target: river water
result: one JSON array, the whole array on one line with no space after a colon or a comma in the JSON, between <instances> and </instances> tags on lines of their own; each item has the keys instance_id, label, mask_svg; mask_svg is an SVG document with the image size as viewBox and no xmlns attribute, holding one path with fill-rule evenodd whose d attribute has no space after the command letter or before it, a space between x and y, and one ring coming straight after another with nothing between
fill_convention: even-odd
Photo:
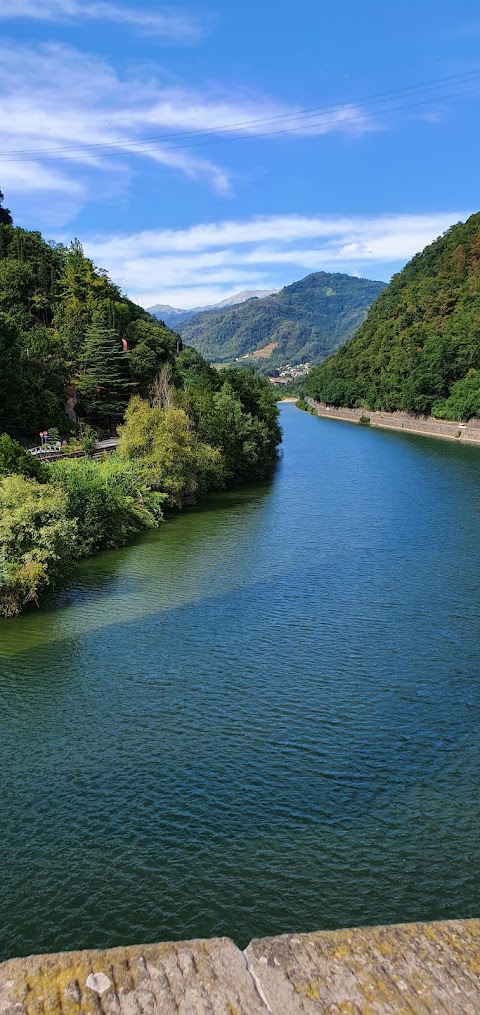
<instances>
[{"instance_id":1,"label":"river water","mask_svg":"<svg viewBox=\"0 0 480 1015\"><path fill-rule=\"evenodd\" d=\"M33 952L226 934L244 946L252 936L379 922L480 915L480 630L478 610L480 574L480 449L318 419L287 405L281 409L285 438L281 457L269 482L214 496L124 550L101 554L78 567L69 585L38 609L0 624L0 823L0 957Z\"/></svg>"}]
</instances>

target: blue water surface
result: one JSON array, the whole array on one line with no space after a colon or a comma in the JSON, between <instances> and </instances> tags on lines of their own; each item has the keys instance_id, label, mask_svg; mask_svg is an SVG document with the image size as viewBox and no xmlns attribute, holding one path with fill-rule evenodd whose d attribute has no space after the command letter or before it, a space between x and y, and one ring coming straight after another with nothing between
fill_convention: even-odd
<instances>
[{"instance_id":1,"label":"blue water surface","mask_svg":"<svg viewBox=\"0 0 480 1015\"><path fill-rule=\"evenodd\" d=\"M227 933L243 946L254 936L367 923L480 915L480 620L480 449L313 418L287 404L281 409L285 438L281 457L268 482L216 495L123 550L101 554L78 567L67 587L21 618L0 622L0 823L0 956Z\"/></svg>"}]
</instances>

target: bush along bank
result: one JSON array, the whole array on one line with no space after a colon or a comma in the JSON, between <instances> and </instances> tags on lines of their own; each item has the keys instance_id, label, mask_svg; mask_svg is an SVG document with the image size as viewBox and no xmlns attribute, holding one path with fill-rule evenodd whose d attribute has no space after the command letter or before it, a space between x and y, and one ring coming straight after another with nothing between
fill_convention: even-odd
<instances>
[{"instance_id":1,"label":"bush along bank","mask_svg":"<svg viewBox=\"0 0 480 1015\"><path fill-rule=\"evenodd\" d=\"M257 376L252 369L230 368L216 373L193 351L183 350L183 385L172 385L165 376L158 376L148 399L135 394L127 406L116 455L97 461L85 457L40 465L18 444L7 435L0 437L0 616L15 616L29 603L37 603L43 593L65 579L75 561L102 549L122 546L137 532L160 525L165 508L178 510L197 501L204 493L236 483L262 478L281 438L275 394L268 381Z\"/></svg>"}]
</instances>

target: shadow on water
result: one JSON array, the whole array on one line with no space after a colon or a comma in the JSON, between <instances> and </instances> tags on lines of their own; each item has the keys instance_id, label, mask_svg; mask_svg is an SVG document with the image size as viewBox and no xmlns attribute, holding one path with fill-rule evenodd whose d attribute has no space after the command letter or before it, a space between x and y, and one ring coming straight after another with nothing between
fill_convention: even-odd
<instances>
[{"instance_id":1,"label":"shadow on water","mask_svg":"<svg viewBox=\"0 0 480 1015\"><path fill-rule=\"evenodd\" d=\"M195 558L204 556L206 546L215 540L220 543L230 539L232 524L238 531L246 526L250 528L266 509L280 463L277 458L269 467L267 477L262 481L208 494L197 504L182 511L167 514L159 529L147 531L137 536L126 547L101 552L78 563L63 587L46 595L39 606L28 607L19 617L0 620L0 659L14 651L36 650L41 645L76 636L82 632L82 625L70 627L68 618L85 609L89 615L85 617L86 630L95 629L97 616L99 627L117 623L116 600L120 607L126 596L141 596L146 614L155 612L155 595L158 590L158 569L162 570L174 598L173 584L178 587L180 578L195 570ZM143 580L139 589L139 572L148 574L152 584L147 591ZM124 615L122 623L127 624L128 616ZM66 630L61 624L67 619ZM141 615L141 605L136 616Z\"/></svg>"}]
</instances>

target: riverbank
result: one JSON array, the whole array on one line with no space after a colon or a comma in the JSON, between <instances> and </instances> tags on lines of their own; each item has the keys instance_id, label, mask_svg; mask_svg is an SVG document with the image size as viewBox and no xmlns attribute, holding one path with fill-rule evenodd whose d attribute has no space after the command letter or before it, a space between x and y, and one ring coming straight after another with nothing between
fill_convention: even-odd
<instances>
[{"instance_id":1,"label":"riverbank","mask_svg":"<svg viewBox=\"0 0 480 1015\"><path fill-rule=\"evenodd\" d=\"M0 1011L32 1015L40 1009L54 1015L69 1015L74 1009L92 1015L99 1011L112 1015L174 1015L210 1015L214 1012L230 1015L323 1015L416 1012L426 1014L444 1012L453 1015L480 1010L480 977L478 967L480 940L480 920L469 920L328 931L253 940L243 952L228 938L185 941L91 951L72 952L9 960L0 965Z\"/></svg>"},{"instance_id":2,"label":"riverbank","mask_svg":"<svg viewBox=\"0 0 480 1015\"><path fill-rule=\"evenodd\" d=\"M0 440L0 617L15 617L28 603L37 603L47 588L58 587L75 562L100 550L120 547L141 530L158 527L164 509L176 511L198 502L205 493L264 478L281 440L276 397L268 381L237 367L215 376L207 396L208 385L200 397L194 386L169 390L167 405L154 405L135 395L127 406L119 439L100 443L102 452L116 450L116 454L94 461L87 457L41 462L5 433ZM188 412L180 405L187 398Z\"/></svg>"},{"instance_id":3,"label":"riverbank","mask_svg":"<svg viewBox=\"0 0 480 1015\"><path fill-rule=\"evenodd\" d=\"M396 412L392 413L377 411L372 411L366 408L338 408L318 402L311 398L306 398L307 403L314 409L317 415L323 418L327 418L387 429L396 430L458 441L462 443L480 445L480 419L473 419L466 423L440 420L433 417L418 415L414 415L404 412Z\"/></svg>"}]
</instances>

